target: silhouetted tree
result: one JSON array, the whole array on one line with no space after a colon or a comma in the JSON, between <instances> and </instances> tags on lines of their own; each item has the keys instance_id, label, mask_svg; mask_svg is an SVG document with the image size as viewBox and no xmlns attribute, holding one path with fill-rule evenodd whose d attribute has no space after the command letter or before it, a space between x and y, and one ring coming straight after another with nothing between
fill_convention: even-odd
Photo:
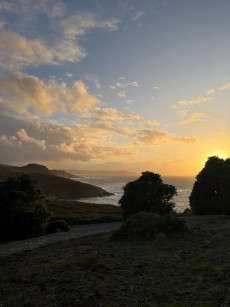
<instances>
[{"instance_id":1,"label":"silhouetted tree","mask_svg":"<svg viewBox=\"0 0 230 307\"><path fill-rule=\"evenodd\" d=\"M230 159L225 160L215 156L212 157L209 157L204 167L201 171L196 177L192 192L190 196L190 206L194 215L201 215L230 214Z\"/></svg>"},{"instance_id":2,"label":"silhouetted tree","mask_svg":"<svg viewBox=\"0 0 230 307\"><path fill-rule=\"evenodd\" d=\"M1 237L10 237L8 238L22 237L26 235L35 235L41 233L43 229L43 226L47 219L49 215L45 207L39 204L33 203L35 201L42 198L40 190L36 186L36 181L30 178L29 175L22 175L15 178L10 178L0 183L0 233Z\"/></svg>"},{"instance_id":3,"label":"silhouetted tree","mask_svg":"<svg viewBox=\"0 0 230 307\"><path fill-rule=\"evenodd\" d=\"M168 214L173 211L174 203L170 201L176 193L176 189L173 185L164 184L162 180L160 175L150 172L143 172L141 177L134 181L128 183L123 187L124 193L119 202L121 206L125 219L126 219L131 215L142 211L151 212L163 215L164 214Z\"/></svg>"}]
</instances>

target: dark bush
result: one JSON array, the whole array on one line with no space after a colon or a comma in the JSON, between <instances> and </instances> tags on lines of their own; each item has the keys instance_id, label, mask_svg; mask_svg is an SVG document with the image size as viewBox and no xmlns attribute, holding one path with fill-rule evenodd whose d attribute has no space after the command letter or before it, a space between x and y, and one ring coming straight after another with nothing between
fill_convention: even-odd
<instances>
[{"instance_id":1,"label":"dark bush","mask_svg":"<svg viewBox=\"0 0 230 307\"><path fill-rule=\"evenodd\" d=\"M65 232L70 231L70 228L68 223L62 220L54 220L56 221L52 221L47 225L46 232L48 233L52 233L60 231L64 231Z\"/></svg>"},{"instance_id":2,"label":"dark bush","mask_svg":"<svg viewBox=\"0 0 230 307\"><path fill-rule=\"evenodd\" d=\"M144 212L140 212L133 215L125 222L121 226L113 235L113 239L137 238L142 239L149 239L153 238L158 233L162 233L167 234L175 232L183 232L186 230L184 221L176 218L175 216L167 215L160 215L152 213Z\"/></svg>"},{"instance_id":3,"label":"dark bush","mask_svg":"<svg viewBox=\"0 0 230 307\"><path fill-rule=\"evenodd\" d=\"M36 182L27 175L22 175L15 178L8 178L6 181L0 182L0 237L4 239L5 238L19 238L27 236L32 236L37 235L42 233L46 225L49 214L44 206L35 202L37 200L42 198L40 191L36 186Z\"/></svg>"},{"instance_id":4,"label":"dark bush","mask_svg":"<svg viewBox=\"0 0 230 307\"><path fill-rule=\"evenodd\" d=\"M230 215L230 159L223 160L223 159L213 156L215 157L209 157L204 167L201 171L196 177L192 192L190 196L190 206L193 214L196 215Z\"/></svg>"},{"instance_id":5,"label":"dark bush","mask_svg":"<svg viewBox=\"0 0 230 307\"><path fill-rule=\"evenodd\" d=\"M125 218L126 219L133 214L143 211L156 213L159 214L167 214L171 213L174 207L174 203L170 201L176 193L176 189L173 185L164 184L162 180L160 175L150 172L143 172L141 177L134 181L127 183L125 187L123 187L124 192L123 195L119 201Z\"/></svg>"}]
</instances>

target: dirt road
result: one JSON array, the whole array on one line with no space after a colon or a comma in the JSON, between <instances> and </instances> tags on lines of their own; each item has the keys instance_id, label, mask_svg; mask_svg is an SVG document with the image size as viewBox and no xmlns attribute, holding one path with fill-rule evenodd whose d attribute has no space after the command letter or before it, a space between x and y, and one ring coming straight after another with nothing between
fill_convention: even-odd
<instances>
[{"instance_id":1,"label":"dirt road","mask_svg":"<svg viewBox=\"0 0 230 307\"><path fill-rule=\"evenodd\" d=\"M83 225L79 225L71 226L71 232L62 232L56 233L34 238L17 241L6 243L0 245L0 257L4 257L13 254L32 249L37 248L41 246L50 244L75 238L79 238L83 237L111 231L118 229L121 224L120 222L116 222L112 223L88 224Z\"/></svg>"}]
</instances>

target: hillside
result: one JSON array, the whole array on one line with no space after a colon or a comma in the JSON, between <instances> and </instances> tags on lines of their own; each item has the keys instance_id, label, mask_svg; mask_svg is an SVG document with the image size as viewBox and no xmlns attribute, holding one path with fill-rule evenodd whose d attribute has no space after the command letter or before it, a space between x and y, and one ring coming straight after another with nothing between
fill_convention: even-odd
<instances>
[{"instance_id":1,"label":"hillside","mask_svg":"<svg viewBox=\"0 0 230 307\"><path fill-rule=\"evenodd\" d=\"M4 165L0 164L0 180L4 180L11 176L17 176L21 174L29 174L33 178L37 180L38 186L41 190L43 195L47 198L52 199L78 199L86 197L108 196L112 194L101 188L88 184L83 183L66 178L57 176L51 171L43 165L33 164L29 164L23 167L19 167Z\"/></svg>"},{"instance_id":2,"label":"hillside","mask_svg":"<svg viewBox=\"0 0 230 307\"><path fill-rule=\"evenodd\" d=\"M139 174L137 173L124 170L111 171L109 170L66 170L69 172L77 176L82 176L80 177L89 176L109 176L114 176L112 177L121 176L128 176L126 177L133 176L131 177L139 176Z\"/></svg>"},{"instance_id":3,"label":"hillside","mask_svg":"<svg viewBox=\"0 0 230 307\"><path fill-rule=\"evenodd\" d=\"M51 170L53 174L57 176L71 179L74 178L81 178L83 177L77 176L75 175L70 173L63 170L58 170L54 169L52 170Z\"/></svg>"}]
</instances>

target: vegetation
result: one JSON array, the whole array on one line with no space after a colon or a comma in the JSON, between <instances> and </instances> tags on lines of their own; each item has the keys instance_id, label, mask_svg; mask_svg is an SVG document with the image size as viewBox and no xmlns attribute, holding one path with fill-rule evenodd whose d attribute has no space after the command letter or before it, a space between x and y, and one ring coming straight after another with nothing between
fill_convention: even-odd
<instances>
[{"instance_id":1,"label":"vegetation","mask_svg":"<svg viewBox=\"0 0 230 307\"><path fill-rule=\"evenodd\" d=\"M46 198L53 199L78 199L83 197L87 197L108 196L112 194L99 187L89 184L84 183L66 178L60 177L55 175L54 173L44 166L36 164L29 164L25 166L21 167L8 166L0 164L0 180L5 180L9 177L16 177L23 174L29 174L33 178L37 180L38 187L41 189L42 193Z\"/></svg>"},{"instance_id":2,"label":"vegetation","mask_svg":"<svg viewBox=\"0 0 230 307\"><path fill-rule=\"evenodd\" d=\"M8 178L6 181L0 182L0 238L13 238L22 237L30 235L36 235L41 234L46 224L49 215L44 205L34 203L34 201L42 198L40 190L36 186L36 181L32 179L27 175L22 175L15 178Z\"/></svg>"},{"instance_id":3,"label":"vegetation","mask_svg":"<svg viewBox=\"0 0 230 307\"><path fill-rule=\"evenodd\" d=\"M145 212L140 212L131 216L126 222L122 224L120 228L114 233L113 238L116 239L138 238L149 239L153 239L158 233L170 234L174 232L185 232L186 228L183 220L178 220L175 216L165 215L161 215Z\"/></svg>"},{"instance_id":4,"label":"vegetation","mask_svg":"<svg viewBox=\"0 0 230 307\"><path fill-rule=\"evenodd\" d=\"M194 215L208 215L206 214L215 215L221 214L230 215L230 159L225 160L215 156L208 159L204 167L201 171L196 177L196 178L190 198L190 206Z\"/></svg>"},{"instance_id":5,"label":"vegetation","mask_svg":"<svg viewBox=\"0 0 230 307\"><path fill-rule=\"evenodd\" d=\"M81 224L92 223L109 222L113 222L122 221L123 219L121 212L121 208L118 206L99 204L93 204L76 201L52 200L43 200L43 202L48 209L51 214L51 220L58 220L60 219L65 221L70 224Z\"/></svg>"},{"instance_id":6,"label":"vegetation","mask_svg":"<svg viewBox=\"0 0 230 307\"><path fill-rule=\"evenodd\" d=\"M174 204L171 200L176 193L176 189L173 185L164 184L162 180L160 175L150 172L143 172L141 177L136 180L132 182L127 183L125 187L123 187L124 193L119 202L121 206L125 219L129 217L133 214L143 211L156 213L159 214L168 214L172 212Z\"/></svg>"},{"instance_id":7,"label":"vegetation","mask_svg":"<svg viewBox=\"0 0 230 307\"><path fill-rule=\"evenodd\" d=\"M66 221L60 220L57 220L53 221L49 222L49 223L46 228L46 232L48 233L52 233L60 231L65 231L63 232L70 231L70 227L69 227L68 223L64 222Z\"/></svg>"},{"instance_id":8,"label":"vegetation","mask_svg":"<svg viewBox=\"0 0 230 307\"><path fill-rule=\"evenodd\" d=\"M230 306L229 286L230 282L230 217L217 216L213 217L208 216L196 217L191 216L184 219L201 223L203 231L186 236L175 233L163 240L144 240L110 241L111 234L93 236L61 242L10 256L0 258L0 266L1 270L0 279L0 304L5 307L22 306L120 306L163 306L167 307L202 306L214 307L219 306ZM217 233L224 234L224 241L210 242L210 238Z\"/></svg>"}]
</instances>

